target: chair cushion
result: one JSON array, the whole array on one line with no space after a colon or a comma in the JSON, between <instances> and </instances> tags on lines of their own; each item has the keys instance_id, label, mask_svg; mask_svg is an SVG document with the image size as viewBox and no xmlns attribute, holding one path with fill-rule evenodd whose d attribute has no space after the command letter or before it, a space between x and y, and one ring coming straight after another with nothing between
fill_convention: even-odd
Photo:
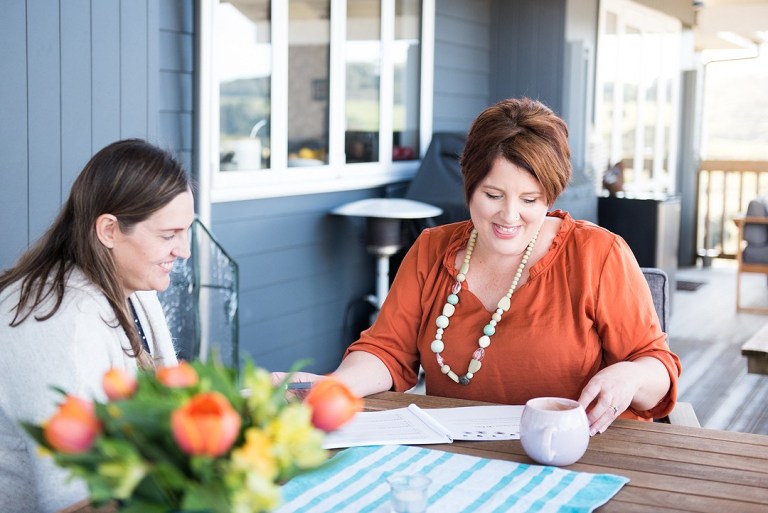
<instances>
[{"instance_id":1,"label":"chair cushion","mask_svg":"<svg viewBox=\"0 0 768 513\"><path fill-rule=\"evenodd\" d=\"M744 238L750 247L758 247L768 245L768 225L749 223L744 226ZM746 214L749 217L768 217L768 207L765 199L754 199L749 202Z\"/></svg>"},{"instance_id":2,"label":"chair cushion","mask_svg":"<svg viewBox=\"0 0 768 513\"><path fill-rule=\"evenodd\" d=\"M768 244L764 245L757 245L750 242L744 249L742 253L742 258L743 262L747 263L764 264L768 263Z\"/></svg>"}]
</instances>

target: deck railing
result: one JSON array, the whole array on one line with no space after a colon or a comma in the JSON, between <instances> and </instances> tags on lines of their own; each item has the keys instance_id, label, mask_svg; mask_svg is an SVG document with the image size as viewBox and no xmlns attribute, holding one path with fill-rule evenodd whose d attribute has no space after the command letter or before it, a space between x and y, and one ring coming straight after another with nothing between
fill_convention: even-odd
<instances>
[{"instance_id":1,"label":"deck railing","mask_svg":"<svg viewBox=\"0 0 768 513\"><path fill-rule=\"evenodd\" d=\"M768 161L736 161L706 160L701 162L698 177L698 196L697 247L700 256L735 257L738 242L737 229L732 220L745 212L749 201L760 195L768 194Z\"/></svg>"}]
</instances>

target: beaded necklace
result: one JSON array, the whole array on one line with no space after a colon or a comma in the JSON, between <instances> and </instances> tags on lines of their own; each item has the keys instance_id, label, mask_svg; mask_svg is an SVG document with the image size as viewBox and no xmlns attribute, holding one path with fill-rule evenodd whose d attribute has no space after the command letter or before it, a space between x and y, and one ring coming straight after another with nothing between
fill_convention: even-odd
<instances>
[{"instance_id":1,"label":"beaded necklace","mask_svg":"<svg viewBox=\"0 0 768 513\"><path fill-rule=\"evenodd\" d=\"M455 382L467 386L474 375L480 370L485 353L485 349L490 345L490 337L495 334L496 326L500 321L504 312L508 311L510 307L510 300L516 288L528 261L539 234L538 230L527 246L519 266L508 291L498 302L496 311L492 314L491 319L483 329L483 335L478 340L479 347L474 351L468 365L468 370L463 376L459 377L444 360L441 354L445 347L442 336L450 323L450 318L454 313L459 300L458 294L469 270L469 263L477 240L478 232L473 227L467 246L463 263L456 276L456 280L440 315L436 319L437 328L435 338L431 344L431 350L436 354L436 358L442 372Z\"/></svg>"}]
</instances>

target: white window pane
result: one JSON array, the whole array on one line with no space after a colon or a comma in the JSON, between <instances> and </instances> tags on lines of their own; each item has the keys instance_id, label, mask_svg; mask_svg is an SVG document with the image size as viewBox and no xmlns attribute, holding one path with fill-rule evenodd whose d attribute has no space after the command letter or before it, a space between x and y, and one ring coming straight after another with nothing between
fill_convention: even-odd
<instances>
[{"instance_id":1,"label":"white window pane","mask_svg":"<svg viewBox=\"0 0 768 513\"><path fill-rule=\"evenodd\" d=\"M221 171L236 170L257 170L269 166L271 96L270 85L272 71L271 52L271 24L269 16L269 0L234 0L220 3L217 12L215 64L219 82L220 167Z\"/></svg>"},{"instance_id":2,"label":"white window pane","mask_svg":"<svg viewBox=\"0 0 768 513\"><path fill-rule=\"evenodd\" d=\"M329 134L330 4L330 0L290 0L289 9L288 46L288 118L287 122L288 138L288 167L319 165L327 163Z\"/></svg>"}]
</instances>

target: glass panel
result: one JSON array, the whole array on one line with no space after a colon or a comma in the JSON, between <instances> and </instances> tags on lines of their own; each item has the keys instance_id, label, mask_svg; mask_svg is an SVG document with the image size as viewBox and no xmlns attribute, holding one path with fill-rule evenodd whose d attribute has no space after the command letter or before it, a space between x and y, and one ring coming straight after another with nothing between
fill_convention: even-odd
<instances>
[{"instance_id":1,"label":"glass panel","mask_svg":"<svg viewBox=\"0 0 768 513\"><path fill-rule=\"evenodd\" d=\"M665 79L664 86L659 92L663 95L659 98L660 118L662 133L662 141L659 150L663 162L662 166L668 182L674 173L674 164L670 161L670 157L673 140L672 126L675 117L673 87L677 83L674 79L678 71L678 51L680 42L675 33L665 33L662 38L662 75Z\"/></svg>"},{"instance_id":2,"label":"glass panel","mask_svg":"<svg viewBox=\"0 0 768 513\"><path fill-rule=\"evenodd\" d=\"M270 131L270 107L271 97L270 82L272 72L270 6L269 0L233 0L220 2L216 15L215 67L217 71L220 94L219 110L220 124L220 167L221 171L234 170L252 170L269 167Z\"/></svg>"},{"instance_id":3,"label":"glass panel","mask_svg":"<svg viewBox=\"0 0 768 513\"><path fill-rule=\"evenodd\" d=\"M617 30L617 15L612 12L606 12L605 33L600 46L601 57L599 61L602 84L602 99L599 108L599 124L600 128L599 139L595 150L594 163L601 173L610 166L617 163L609 160L617 158L618 150L613 146L614 123L614 117L620 106L616 104L616 97L619 48Z\"/></svg>"},{"instance_id":4,"label":"glass panel","mask_svg":"<svg viewBox=\"0 0 768 513\"><path fill-rule=\"evenodd\" d=\"M656 132L664 128L657 125L658 111L658 97L661 92L659 88L659 83L661 79L661 61L663 57L661 51L661 33L648 33L644 35L643 58L643 84L644 90L643 119L642 124L644 132L643 139L643 164L642 179L660 179L661 177L654 176L653 170L657 143Z\"/></svg>"},{"instance_id":5,"label":"glass panel","mask_svg":"<svg viewBox=\"0 0 768 513\"><path fill-rule=\"evenodd\" d=\"M421 29L421 0L396 0L394 58L393 139L393 160L412 160L419 158L420 137L420 61L421 47L420 43Z\"/></svg>"},{"instance_id":6,"label":"glass panel","mask_svg":"<svg viewBox=\"0 0 768 513\"><path fill-rule=\"evenodd\" d=\"M346 48L346 112L345 152L347 162L375 162L379 160L380 83L381 63L381 8L379 0L357 0L348 4L346 26L347 35Z\"/></svg>"},{"instance_id":7,"label":"glass panel","mask_svg":"<svg viewBox=\"0 0 768 513\"><path fill-rule=\"evenodd\" d=\"M329 65L330 43L330 0L290 0L289 6L288 49L288 167L327 164L329 132Z\"/></svg>"},{"instance_id":8,"label":"glass panel","mask_svg":"<svg viewBox=\"0 0 768 513\"><path fill-rule=\"evenodd\" d=\"M637 142L638 112L639 106L640 67L642 52L642 43L640 31L633 27L627 27L623 40L622 70L623 82L623 111L621 131L622 136L621 153L624 164L624 178L625 184L638 180L640 170L635 170L634 161Z\"/></svg>"}]
</instances>

